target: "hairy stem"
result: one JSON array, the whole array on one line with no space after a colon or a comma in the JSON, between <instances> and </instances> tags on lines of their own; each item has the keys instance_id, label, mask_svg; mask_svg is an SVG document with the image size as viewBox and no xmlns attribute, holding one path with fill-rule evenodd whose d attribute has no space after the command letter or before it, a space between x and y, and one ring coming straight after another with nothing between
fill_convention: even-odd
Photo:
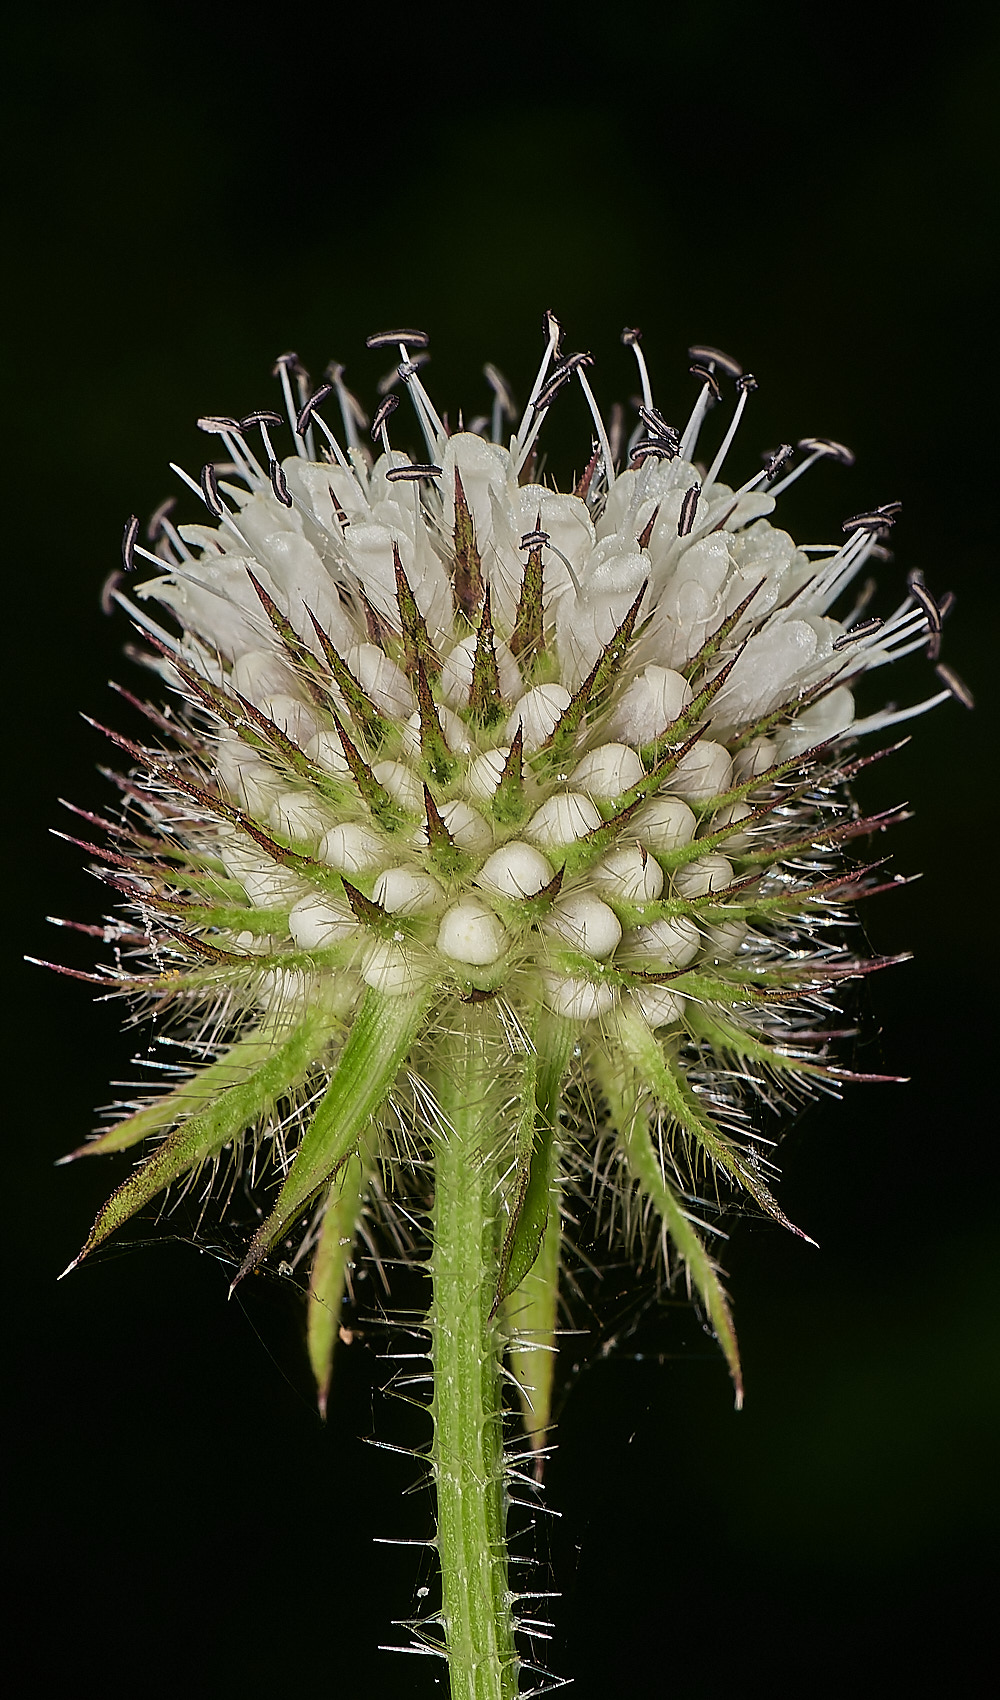
<instances>
[{"instance_id":1,"label":"hairy stem","mask_svg":"<svg viewBox=\"0 0 1000 1700\"><path fill-rule=\"evenodd\" d=\"M437 1498L437 1544L442 1576L442 1611L453 1700L510 1700L517 1692L517 1663L508 1580L500 1370L503 1340L497 1322L490 1320L500 1270L496 1141L498 1063L488 1042L487 1018L476 1007L460 1006L437 1085L443 1120L437 1139L431 1266L433 1293L431 1324L433 1370L434 1464Z\"/></svg>"}]
</instances>

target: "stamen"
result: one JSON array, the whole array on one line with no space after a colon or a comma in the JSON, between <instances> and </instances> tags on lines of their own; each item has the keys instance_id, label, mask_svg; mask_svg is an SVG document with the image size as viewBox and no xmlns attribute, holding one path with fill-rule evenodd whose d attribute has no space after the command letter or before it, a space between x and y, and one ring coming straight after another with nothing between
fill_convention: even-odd
<instances>
[{"instance_id":1,"label":"stamen","mask_svg":"<svg viewBox=\"0 0 1000 1700\"><path fill-rule=\"evenodd\" d=\"M156 541L162 529L166 529L166 522L168 516L176 505L177 497L170 497L163 501L148 519L145 533L147 541L152 542Z\"/></svg>"},{"instance_id":2,"label":"stamen","mask_svg":"<svg viewBox=\"0 0 1000 1700\"><path fill-rule=\"evenodd\" d=\"M834 641L833 647L834 651L839 651L848 647L855 642L882 630L885 624L883 619L876 617L864 623L846 631Z\"/></svg>"},{"instance_id":3,"label":"stamen","mask_svg":"<svg viewBox=\"0 0 1000 1700\"><path fill-rule=\"evenodd\" d=\"M179 464L171 462L169 467L188 487L191 491L203 501L215 518L222 519L246 551L250 552L251 546L237 526L232 515L222 502L218 491L215 467L210 464L202 469L200 482L196 482ZM131 614L138 618L138 612L125 603Z\"/></svg>"},{"instance_id":4,"label":"stamen","mask_svg":"<svg viewBox=\"0 0 1000 1700\"><path fill-rule=\"evenodd\" d=\"M293 504L293 500L288 488L286 478L278 461L272 458L269 463L269 474L272 488L277 499L285 506L290 508Z\"/></svg>"},{"instance_id":5,"label":"stamen","mask_svg":"<svg viewBox=\"0 0 1000 1700\"><path fill-rule=\"evenodd\" d=\"M932 660L937 660L940 653L940 637L942 626L941 611L936 600L925 585L922 572L918 569L914 569L907 575L907 584L913 598L920 604L926 615L930 638L928 645L928 654Z\"/></svg>"},{"instance_id":6,"label":"stamen","mask_svg":"<svg viewBox=\"0 0 1000 1700\"><path fill-rule=\"evenodd\" d=\"M714 459L703 480L706 487L716 482L737 431L749 394L759 386L751 374L741 374L737 380L737 387L740 392L733 418Z\"/></svg>"},{"instance_id":7,"label":"stamen","mask_svg":"<svg viewBox=\"0 0 1000 1700\"><path fill-rule=\"evenodd\" d=\"M710 406L722 396L714 373L716 366L729 376L738 377L742 375L742 368L729 357L712 348L696 345L688 350L689 357L694 363L690 368L691 373L702 379L702 388L684 431L679 450L680 457L688 461L692 458L703 421Z\"/></svg>"},{"instance_id":8,"label":"stamen","mask_svg":"<svg viewBox=\"0 0 1000 1700\"><path fill-rule=\"evenodd\" d=\"M640 343L642 334L640 328L625 328L621 334L621 340L624 345L631 348L635 357L639 372L644 408L650 412L654 412L651 387L648 371Z\"/></svg>"},{"instance_id":9,"label":"stamen","mask_svg":"<svg viewBox=\"0 0 1000 1700\"><path fill-rule=\"evenodd\" d=\"M958 674L944 663L938 663L935 669L937 675L947 687L949 693L961 704L968 709L974 709L974 699L971 691Z\"/></svg>"},{"instance_id":10,"label":"stamen","mask_svg":"<svg viewBox=\"0 0 1000 1700\"><path fill-rule=\"evenodd\" d=\"M716 370L733 379L737 379L743 376L743 368L735 359L717 348L706 345L696 345L688 348L688 358L700 365L706 366L712 371Z\"/></svg>"},{"instance_id":11,"label":"stamen","mask_svg":"<svg viewBox=\"0 0 1000 1700\"><path fill-rule=\"evenodd\" d=\"M765 481L769 481L775 477L788 462L794 452L791 444L781 444L779 448L766 456L763 477ZM774 495L773 489L767 493Z\"/></svg>"},{"instance_id":12,"label":"stamen","mask_svg":"<svg viewBox=\"0 0 1000 1700\"><path fill-rule=\"evenodd\" d=\"M547 309L543 326L547 339L546 348L517 433L515 444L515 458L518 464L518 471L526 458L528 450L523 446L527 432L535 426L537 416L534 410L536 400L543 386L550 364L557 357L561 335L561 326L552 311Z\"/></svg>"},{"instance_id":13,"label":"stamen","mask_svg":"<svg viewBox=\"0 0 1000 1700\"><path fill-rule=\"evenodd\" d=\"M382 397L392 391L400 381L407 382L416 374L420 367L428 363L430 358L429 354L418 354L415 359L406 359L394 367L378 381L376 387L378 395Z\"/></svg>"},{"instance_id":14,"label":"stamen","mask_svg":"<svg viewBox=\"0 0 1000 1700\"><path fill-rule=\"evenodd\" d=\"M635 466L641 465L643 458L650 457L670 460L677 457L679 446L679 436L672 431L670 437L648 437L639 441L632 450L630 465Z\"/></svg>"},{"instance_id":15,"label":"stamen","mask_svg":"<svg viewBox=\"0 0 1000 1700\"><path fill-rule=\"evenodd\" d=\"M219 495L215 467L210 463L206 463L202 468L200 476L201 493L206 505L217 520L223 518L226 511Z\"/></svg>"},{"instance_id":16,"label":"stamen","mask_svg":"<svg viewBox=\"0 0 1000 1700\"><path fill-rule=\"evenodd\" d=\"M272 375L279 375L289 423L292 430L297 454L301 458L308 458L304 439L298 424L298 412L293 399L289 372L300 370L300 364L297 354L291 350L277 358Z\"/></svg>"},{"instance_id":17,"label":"stamen","mask_svg":"<svg viewBox=\"0 0 1000 1700\"><path fill-rule=\"evenodd\" d=\"M868 531L875 537L886 534L900 511L902 506L901 502L896 501L856 514L843 523L842 528L843 532Z\"/></svg>"},{"instance_id":18,"label":"stamen","mask_svg":"<svg viewBox=\"0 0 1000 1700\"><path fill-rule=\"evenodd\" d=\"M695 484L688 489L685 495L681 507L677 527L678 537L684 537L691 533L701 493L701 485Z\"/></svg>"},{"instance_id":19,"label":"stamen","mask_svg":"<svg viewBox=\"0 0 1000 1700\"><path fill-rule=\"evenodd\" d=\"M239 434L242 428L239 420L226 416L201 416L196 421L197 427L206 433L219 435L234 434Z\"/></svg>"},{"instance_id":20,"label":"stamen","mask_svg":"<svg viewBox=\"0 0 1000 1700\"><path fill-rule=\"evenodd\" d=\"M789 487L820 459L831 458L843 465L849 467L855 463L855 455L843 445L831 439L812 437L798 441L797 448L808 452L808 456L782 483L771 490L770 494L777 496Z\"/></svg>"},{"instance_id":21,"label":"stamen","mask_svg":"<svg viewBox=\"0 0 1000 1700\"><path fill-rule=\"evenodd\" d=\"M122 541L122 558L125 571L130 572L134 570L135 564L134 556L136 541L139 529L139 521L137 516L133 514L128 520L124 529Z\"/></svg>"},{"instance_id":22,"label":"stamen","mask_svg":"<svg viewBox=\"0 0 1000 1700\"><path fill-rule=\"evenodd\" d=\"M391 468L386 471L386 480L391 483L406 481L418 481L422 479L432 479L442 474L443 469L438 465L413 463L407 465Z\"/></svg>"},{"instance_id":23,"label":"stamen","mask_svg":"<svg viewBox=\"0 0 1000 1700\"><path fill-rule=\"evenodd\" d=\"M370 432L373 441L381 434L383 450L387 456L391 455L391 451L386 426L388 419L397 408L399 404L399 397L393 394L385 396L380 404L373 419Z\"/></svg>"},{"instance_id":24,"label":"stamen","mask_svg":"<svg viewBox=\"0 0 1000 1700\"><path fill-rule=\"evenodd\" d=\"M576 374L582 388L594 421L604 460L606 481L609 493L615 482L614 460L608 435L605 425L592 390L583 370L584 363L591 363L589 356L579 356Z\"/></svg>"},{"instance_id":25,"label":"stamen","mask_svg":"<svg viewBox=\"0 0 1000 1700\"><path fill-rule=\"evenodd\" d=\"M593 363L591 355L577 352L561 362L554 374L542 388L537 391L531 406L534 417L528 434L515 460L515 471L519 474L526 461L536 439L546 412L559 390L580 367Z\"/></svg>"},{"instance_id":26,"label":"stamen","mask_svg":"<svg viewBox=\"0 0 1000 1700\"><path fill-rule=\"evenodd\" d=\"M429 335L421 330L403 329L370 334L366 339L365 347L372 349L398 344L405 350L409 348L426 349L429 344Z\"/></svg>"},{"instance_id":27,"label":"stamen","mask_svg":"<svg viewBox=\"0 0 1000 1700\"><path fill-rule=\"evenodd\" d=\"M297 416L295 423L295 431L298 436L304 438L305 433L312 419L314 409L322 403L333 391L333 384L324 381L304 402Z\"/></svg>"},{"instance_id":28,"label":"stamen","mask_svg":"<svg viewBox=\"0 0 1000 1700\"><path fill-rule=\"evenodd\" d=\"M343 366L337 362L330 362L324 375L333 385L338 397L346 437L349 449L360 450L361 446L358 430L367 428L368 417L361 405L343 383Z\"/></svg>"}]
</instances>

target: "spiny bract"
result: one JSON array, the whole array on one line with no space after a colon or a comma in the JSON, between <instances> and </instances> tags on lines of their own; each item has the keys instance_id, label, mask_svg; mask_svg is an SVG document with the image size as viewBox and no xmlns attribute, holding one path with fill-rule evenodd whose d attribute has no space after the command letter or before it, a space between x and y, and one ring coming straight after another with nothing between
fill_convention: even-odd
<instances>
[{"instance_id":1,"label":"spiny bract","mask_svg":"<svg viewBox=\"0 0 1000 1700\"><path fill-rule=\"evenodd\" d=\"M310 1210L310 1354L324 1401L342 1300L369 1195L392 1189L404 1213L425 1210L455 1025L473 1026L497 1088L483 1118L480 1153L494 1210L491 1319L501 1317L530 1439L540 1449L549 1416L558 1295L560 1195L610 1172L632 1223L650 1224L684 1264L741 1390L731 1313L699 1218L735 1193L785 1224L742 1099L749 1088L775 1106L804 1089L850 1078L828 1060L823 1032L839 982L869 969L843 942L843 906L876 888L875 864L845 867L840 850L899 816L859 819L841 787L860 764L854 740L964 689L947 668L931 702L856 721L852 685L860 675L924 645L937 661L942 611L916 573L891 619L866 619L867 585L849 612L830 613L882 545L897 505L854 516L841 543L800 548L770 520L779 493L818 459L852 460L837 443L815 438L781 451L737 489L719 479L754 381L717 349L692 349L699 396L684 431L671 429L655 407L637 331L623 335L637 358L644 401L630 442L610 441L579 356L560 357L558 323L548 314L546 353L519 428L500 442L510 396L492 367L493 419L449 433L418 376L422 332L389 332L369 345L395 345L428 455L419 464L389 443L395 394L385 395L372 427L375 463L359 433L369 424L334 366L314 394L294 355L278 362L295 452L278 458L278 413L201 420L228 457L184 481L208 509L209 523L175 525L161 509L142 549L135 519L125 529L125 567L156 566L129 608L179 706L146 712L157 733L150 747L108 734L132 760L109 849L91 848L131 914L108 928L116 963L93 978L180 1024L199 1066L73 1155L154 1145L99 1214L84 1254L167 1187L234 1151L267 1148L281 1183L241 1266L245 1274ZM594 454L572 495L534 479L537 431L558 393L574 379L582 386L597 430ZM701 423L725 384L735 388L735 414L708 469L694 460ZM561 1114L568 1083L582 1083L598 1114L581 1127ZM346 451L318 411L329 398L341 406ZM173 637L143 609L155 598L181 627Z\"/></svg>"}]
</instances>

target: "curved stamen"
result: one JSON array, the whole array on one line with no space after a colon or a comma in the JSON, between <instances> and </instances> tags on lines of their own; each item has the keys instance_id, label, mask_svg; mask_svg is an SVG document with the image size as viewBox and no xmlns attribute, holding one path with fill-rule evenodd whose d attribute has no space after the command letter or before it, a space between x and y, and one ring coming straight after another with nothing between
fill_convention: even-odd
<instances>
[{"instance_id":1,"label":"curved stamen","mask_svg":"<svg viewBox=\"0 0 1000 1700\"><path fill-rule=\"evenodd\" d=\"M297 455L301 458L308 458L306 444L298 424L299 410L293 400L290 378L290 371L301 371L298 355L291 350L277 358L273 374L279 376L289 423L292 431Z\"/></svg>"},{"instance_id":2,"label":"curved stamen","mask_svg":"<svg viewBox=\"0 0 1000 1700\"><path fill-rule=\"evenodd\" d=\"M740 392L732 421L704 479L704 484L706 488L716 482L739 426L750 393L758 387L755 379L749 374L742 375L737 381L737 386Z\"/></svg>"},{"instance_id":3,"label":"curved stamen","mask_svg":"<svg viewBox=\"0 0 1000 1700\"><path fill-rule=\"evenodd\" d=\"M551 310L547 310L545 317L547 336L546 348L517 433L516 439L515 460L519 456L522 465L526 454L522 447L526 433L536 424L535 404L543 386L550 364L557 355L561 334L561 326Z\"/></svg>"}]
</instances>

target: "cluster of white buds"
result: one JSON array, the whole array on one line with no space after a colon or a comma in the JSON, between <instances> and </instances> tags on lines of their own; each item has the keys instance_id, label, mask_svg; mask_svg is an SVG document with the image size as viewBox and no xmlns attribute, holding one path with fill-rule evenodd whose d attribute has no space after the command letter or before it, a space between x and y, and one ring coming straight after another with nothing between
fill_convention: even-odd
<instances>
[{"instance_id":1,"label":"cluster of white buds","mask_svg":"<svg viewBox=\"0 0 1000 1700\"><path fill-rule=\"evenodd\" d=\"M698 396L684 429L671 428L655 404L638 331L626 331L643 395L632 437L607 430L587 378L589 356L560 354L560 327L547 314L545 355L521 418L493 367L493 421L449 432L419 376L425 335L401 330L368 339L394 348L427 455L419 461L395 446L397 393L390 388L370 425L335 365L315 391L292 354L278 362L293 453L278 458L279 413L201 419L226 456L183 480L208 520L177 524L161 509L144 548L134 518L125 530L125 569L156 568L127 606L179 706L146 710L158 736L146 745L109 733L132 762L108 849L91 846L130 913L110 928L117 960L93 979L171 1013L201 1048L201 1065L177 1088L135 1107L81 1152L121 1151L152 1136L157 1142L100 1213L85 1253L170 1184L247 1143L273 1142L281 1181L239 1273L252 1269L309 1209L310 1349L324 1399L354 1239L385 1166L434 1167L469 1032L504 1088L494 1102L484 1083L479 1158L493 1169L495 1260L484 1276L536 1445L548 1425L552 1357L529 1349L555 1339L561 1191L591 1181L596 1143L613 1137L620 1186L673 1244L741 1387L729 1304L700 1230L699 1171L784 1222L741 1098L756 1081L771 1104L815 1082L849 1078L829 1060L822 1033L839 983L866 970L840 929L846 904L876 888L875 866L844 865L840 851L899 815L859 819L842 787L861 764L856 741L967 690L939 657L944 614L917 572L888 619L866 618L872 585L856 590L894 521L897 503L853 516L837 542L800 547L772 519L780 495L818 460L852 463L843 446L817 437L781 450L738 487L721 481L755 381L718 349L691 349ZM578 383L594 418L594 453L571 494L536 479L537 434L558 395ZM923 646L937 665L938 688L929 700L856 719L854 689L860 677ZM601 1127L565 1131L564 1086L584 1072ZM696 461L702 423L729 388L733 413L710 465ZM410 1075L428 1115L399 1141L395 1083ZM402 1202L448 1194L443 1169L429 1188L393 1181ZM177 634L149 617L151 600L170 611ZM339 405L343 444L320 409Z\"/></svg>"}]
</instances>

